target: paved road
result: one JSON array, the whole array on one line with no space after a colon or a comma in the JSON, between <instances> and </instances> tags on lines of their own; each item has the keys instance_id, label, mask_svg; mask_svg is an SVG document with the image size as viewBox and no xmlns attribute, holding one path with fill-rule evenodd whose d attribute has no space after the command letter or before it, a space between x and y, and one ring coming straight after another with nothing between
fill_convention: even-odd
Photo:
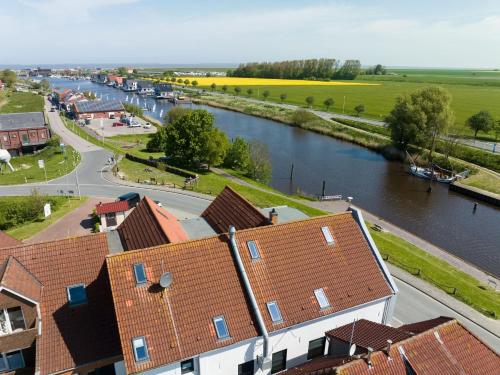
<instances>
[{"instance_id":1,"label":"paved road","mask_svg":"<svg viewBox=\"0 0 500 375\"><path fill-rule=\"evenodd\" d=\"M400 280L396 279L396 283L399 289L399 293L396 305L392 325L399 326L403 324L434 318L438 316L446 316L456 318L467 328L487 343L500 354L500 339L496 336L485 330L476 324L457 313L451 309L406 283Z\"/></svg>"},{"instance_id":2,"label":"paved road","mask_svg":"<svg viewBox=\"0 0 500 375\"><path fill-rule=\"evenodd\" d=\"M49 117L53 131L62 136L65 142L71 145L81 152L81 162L76 170L66 176L51 181L47 184L32 184L0 187L0 195L28 195L33 188L39 189L41 193L53 195L66 194L70 192L74 195L78 194L76 182L78 176L81 195L113 198L130 191L137 191L142 195L146 194L155 200L159 201L179 219L198 216L208 205L212 198L199 195L191 195L178 190L168 189L160 190L136 185L128 186L120 185L108 177L108 173L102 171L108 167L106 163L111 153L78 137L72 133L68 133L57 114L49 112ZM394 324L398 325L436 317L440 315L458 316L454 311L409 285L398 282L400 289L399 299L396 307ZM500 345L495 337L475 325L464 317L459 316L460 320L468 326L482 338L493 346L500 349Z\"/></svg>"}]
</instances>

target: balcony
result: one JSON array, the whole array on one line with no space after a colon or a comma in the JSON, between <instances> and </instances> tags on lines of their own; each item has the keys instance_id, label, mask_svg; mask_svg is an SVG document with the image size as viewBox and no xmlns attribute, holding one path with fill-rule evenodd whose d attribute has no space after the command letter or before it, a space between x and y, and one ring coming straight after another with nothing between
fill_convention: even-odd
<instances>
[{"instance_id":1,"label":"balcony","mask_svg":"<svg viewBox=\"0 0 500 375\"><path fill-rule=\"evenodd\" d=\"M8 352L14 350L27 348L33 345L37 335L37 328L32 328L30 329L21 331L1 336L0 337L0 353Z\"/></svg>"}]
</instances>

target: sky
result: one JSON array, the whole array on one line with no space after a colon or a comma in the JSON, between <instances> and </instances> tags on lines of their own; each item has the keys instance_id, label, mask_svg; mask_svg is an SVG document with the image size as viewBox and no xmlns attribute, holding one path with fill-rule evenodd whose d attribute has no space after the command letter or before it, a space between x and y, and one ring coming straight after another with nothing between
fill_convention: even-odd
<instances>
[{"instance_id":1,"label":"sky","mask_svg":"<svg viewBox=\"0 0 500 375\"><path fill-rule=\"evenodd\" d=\"M0 65L31 64L98 64L136 65L141 63L156 64L234 64L251 61L271 61L312 58L359 59L363 65L382 64L386 66L480 68L500 68L500 0L421 0L417 1L385 0L198 0L183 1L163 0L0 0Z\"/></svg>"}]
</instances>

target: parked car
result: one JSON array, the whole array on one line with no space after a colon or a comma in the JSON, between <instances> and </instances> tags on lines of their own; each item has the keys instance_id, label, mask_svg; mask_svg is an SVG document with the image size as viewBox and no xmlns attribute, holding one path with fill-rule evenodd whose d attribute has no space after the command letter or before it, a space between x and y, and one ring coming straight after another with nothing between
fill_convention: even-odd
<instances>
[{"instance_id":1,"label":"parked car","mask_svg":"<svg viewBox=\"0 0 500 375\"><path fill-rule=\"evenodd\" d=\"M140 197L139 193L133 192L129 192L118 197L117 201L127 201L129 205L129 208L135 207L140 201Z\"/></svg>"},{"instance_id":2,"label":"parked car","mask_svg":"<svg viewBox=\"0 0 500 375\"><path fill-rule=\"evenodd\" d=\"M148 129L149 129L153 126L148 122L144 125L143 124L143 128Z\"/></svg>"},{"instance_id":3,"label":"parked car","mask_svg":"<svg viewBox=\"0 0 500 375\"><path fill-rule=\"evenodd\" d=\"M85 124L88 125L91 123L91 119L90 118L86 118L85 120Z\"/></svg>"},{"instance_id":4,"label":"parked car","mask_svg":"<svg viewBox=\"0 0 500 375\"><path fill-rule=\"evenodd\" d=\"M55 107L51 107L50 112L55 112Z\"/></svg>"},{"instance_id":5,"label":"parked car","mask_svg":"<svg viewBox=\"0 0 500 375\"><path fill-rule=\"evenodd\" d=\"M117 127L126 125L122 122L113 122L112 127Z\"/></svg>"},{"instance_id":6,"label":"parked car","mask_svg":"<svg viewBox=\"0 0 500 375\"><path fill-rule=\"evenodd\" d=\"M128 126L133 128L136 127L141 127L141 124L137 122L133 121L132 120Z\"/></svg>"}]
</instances>

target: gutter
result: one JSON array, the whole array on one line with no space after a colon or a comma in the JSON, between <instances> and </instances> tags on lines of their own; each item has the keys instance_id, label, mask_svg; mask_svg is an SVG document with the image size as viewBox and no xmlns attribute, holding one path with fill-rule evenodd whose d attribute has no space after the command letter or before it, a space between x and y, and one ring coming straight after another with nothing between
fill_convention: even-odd
<instances>
[{"instance_id":1,"label":"gutter","mask_svg":"<svg viewBox=\"0 0 500 375\"><path fill-rule=\"evenodd\" d=\"M234 226L230 226L229 231L229 236L231 248L237 265L238 270L243 282L246 291L249 299L260 330L261 331L264 343L263 348L263 356L266 360L269 356L269 335L263 319L262 315L260 311L247 274L240 256L235 236L236 235L236 231Z\"/></svg>"}]
</instances>

